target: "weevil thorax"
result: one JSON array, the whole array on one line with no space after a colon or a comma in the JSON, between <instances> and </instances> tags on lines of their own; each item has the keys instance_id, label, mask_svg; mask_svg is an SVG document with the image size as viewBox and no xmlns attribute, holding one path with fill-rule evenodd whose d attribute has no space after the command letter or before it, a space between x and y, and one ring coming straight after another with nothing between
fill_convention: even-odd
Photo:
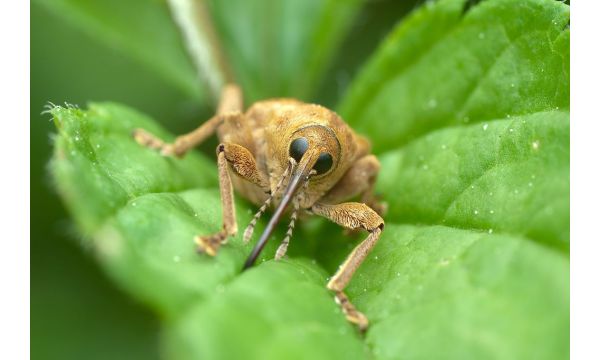
<instances>
[{"instance_id":1,"label":"weevil thorax","mask_svg":"<svg viewBox=\"0 0 600 360\"><path fill-rule=\"evenodd\" d=\"M266 159L272 191L292 162L293 170L305 169L308 180L297 193L297 199L301 208L308 208L322 197L327 191L333 187L349 168L356 157L357 146L356 137L352 130L336 113L321 106L310 104L291 106L278 114L267 126L264 133L267 147ZM283 183L285 187L290 178L289 174ZM279 202L279 197L275 195L275 201Z\"/></svg>"}]
</instances>

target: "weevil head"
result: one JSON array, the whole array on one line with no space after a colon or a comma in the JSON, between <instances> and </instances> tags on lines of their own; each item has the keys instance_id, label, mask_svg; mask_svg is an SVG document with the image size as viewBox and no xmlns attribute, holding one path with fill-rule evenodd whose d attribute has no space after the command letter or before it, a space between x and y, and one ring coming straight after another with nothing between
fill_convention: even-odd
<instances>
[{"instance_id":1,"label":"weevil head","mask_svg":"<svg viewBox=\"0 0 600 360\"><path fill-rule=\"evenodd\" d=\"M297 164L295 172L302 171L307 179L311 179L315 181L322 179L326 179L327 175L333 173L340 161L341 153L342 149L338 138L333 130L326 126L313 124L302 127L294 131L289 138L288 143L287 155L289 159L293 159L293 163Z\"/></svg>"},{"instance_id":2,"label":"weevil head","mask_svg":"<svg viewBox=\"0 0 600 360\"><path fill-rule=\"evenodd\" d=\"M316 105L304 104L281 114L278 120L271 129L268 141L271 152L269 159L273 176L273 184L277 184L283 175L282 169L288 168L290 163L294 164L290 175L284 184L288 183L294 176L298 176L303 183L297 190L300 207L305 208L309 207L335 185L357 157L358 138L336 113L321 106Z\"/></svg>"}]
</instances>

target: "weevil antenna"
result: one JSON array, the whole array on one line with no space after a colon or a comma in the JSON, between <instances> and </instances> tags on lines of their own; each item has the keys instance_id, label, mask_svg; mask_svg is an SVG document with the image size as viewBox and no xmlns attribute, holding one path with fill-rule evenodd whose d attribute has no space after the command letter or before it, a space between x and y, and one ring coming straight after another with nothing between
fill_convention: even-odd
<instances>
[{"instance_id":1,"label":"weevil antenna","mask_svg":"<svg viewBox=\"0 0 600 360\"><path fill-rule=\"evenodd\" d=\"M297 219L297 215L299 208L299 202L297 196L293 203L294 208L292 213L290 222L285 236L282 242L276 251L275 260L280 260L284 256L286 252L295 226L295 222Z\"/></svg>"},{"instance_id":2,"label":"weevil antenna","mask_svg":"<svg viewBox=\"0 0 600 360\"><path fill-rule=\"evenodd\" d=\"M306 190L308 186L308 182L307 180L303 186L302 192L295 197L293 201L293 205L294 207L293 211L291 215L291 219L284 239L276 251L275 260L280 260L285 254L287 250L295 225L297 219L297 215L299 210L299 197L303 195ZM309 173L309 177L313 176L316 172L313 170Z\"/></svg>"},{"instance_id":3,"label":"weevil antenna","mask_svg":"<svg viewBox=\"0 0 600 360\"><path fill-rule=\"evenodd\" d=\"M273 192L271 192L267 198L246 228L244 232L243 239L244 244L247 244L250 240L252 236L255 227L259 219L270 205L274 196L278 193L285 179L289 174L294 165L294 164L291 160L288 166L282 175Z\"/></svg>"}]
</instances>

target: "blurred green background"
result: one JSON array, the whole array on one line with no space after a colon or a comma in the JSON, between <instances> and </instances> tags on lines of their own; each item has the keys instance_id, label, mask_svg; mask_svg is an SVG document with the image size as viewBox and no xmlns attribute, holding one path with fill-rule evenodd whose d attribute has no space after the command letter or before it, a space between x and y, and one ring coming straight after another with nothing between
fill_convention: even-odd
<instances>
[{"instance_id":1,"label":"blurred green background","mask_svg":"<svg viewBox=\"0 0 600 360\"><path fill-rule=\"evenodd\" d=\"M41 113L48 102L59 104L66 102L82 106L91 101L116 101L133 107L154 117L174 133L180 133L192 128L212 113L212 105L172 85L145 63L137 61L106 41L101 41L52 9L52 1L34 1L31 5L31 150L31 322L31 354L33 359L106 359L161 358L158 343L160 332L158 318L119 290L106 278L84 247L54 190L46 167L52 152L51 139L54 127L49 115ZM305 99L333 107L358 69L396 22L423 1L372 0L367 2L350 28L313 98ZM202 148L212 153L213 147L209 144ZM166 13L166 3L160 3Z\"/></svg>"}]
</instances>

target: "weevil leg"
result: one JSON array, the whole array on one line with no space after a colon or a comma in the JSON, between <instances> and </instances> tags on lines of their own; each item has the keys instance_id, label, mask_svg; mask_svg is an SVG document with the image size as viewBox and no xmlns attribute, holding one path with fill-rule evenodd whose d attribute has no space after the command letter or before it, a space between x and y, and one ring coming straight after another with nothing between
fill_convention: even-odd
<instances>
[{"instance_id":1,"label":"weevil leg","mask_svg":"<svg viewBox=\"0 0 600 360\"><path fill-rule=\"evenodd\" d=\"M336 184L321 200L324 203L333 204L348 200L356 196L360 196L360 202L365 203L379 214L383 216L387 209L386 204L378 201L374 194L374 187L380 168L380 164L377 158L373 155L367 155L360 158L352 166Z\"/></svg>"},{"instance_id":2,"label":"weevil leg","mask_svg":"<svg viewBox=\"0 0 600 360\"><path fill-rule=\"evenodd\" d=\"M198 246L198 251L207 253L208 255L215 256L221 244L225 243L229 236L234 236L237 232L237 226L234 202L232 181L229 172L229 167L238 175L256 185L264 189L268 189L268 181L262 177L257 168L256 162L250 151L240 145L229 143L223 143L217 146L217 157L219 184L221 199L223 226L221 230L214 234L203 236L196 236L195 241Z\"/></svg>"},{"instance_id":3,"label":"weevil leg","mask_svg":"<svg viewBox=\"0 0 600 360\"><path fill-rule=\"evenodd\" d=\"M166 156L174 155L178 157L184 156L186 152L201 143L213 134L219 126L229 119L234 119L243 116L241 112L243 106L241 89L235 85L226 85L223 90L217 111L217 114L189 133L178 136L173 143L167 143L142 128L133 130L133 138L141 145L160 151L160 153Z\"/></svg>"},{"instance_id":4,"label":"weevil leg","mask_svg":"<svg viewBox=\"0 0 600 360\"><path fill-rule=\"evenodd\" d=\"M336 301L341 307L348 321L357 324L359 328L363 331L368 327L368 320L365 315L358 311L343 292L355 272L376 244L379 239L384 226L384 221L376 212L365 204L361 203L348 202L336 205L331 205L320 203L314 204L310 210L314 213L320 215L344 227L352 230L357 229L363 229L369 232L367 238L357 245L339 268L327 285L327 288L335 292Z\"/></svg>"}]
</instances>

